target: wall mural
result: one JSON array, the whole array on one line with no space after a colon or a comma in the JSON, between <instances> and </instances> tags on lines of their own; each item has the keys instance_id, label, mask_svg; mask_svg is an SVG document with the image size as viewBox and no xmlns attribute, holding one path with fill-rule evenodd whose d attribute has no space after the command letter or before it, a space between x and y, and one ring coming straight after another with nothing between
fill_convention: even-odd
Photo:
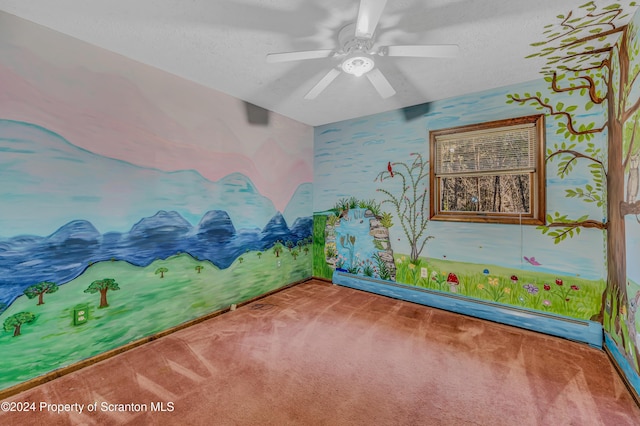
<instances>
[{"instance_id":1,"label":"wall mural","mask_svg":"<svg viewBox=\"0 0 640 426\"><path fill-rule=\"evenodd\" d=\"M574 318L589 320L600 312L602 293L605 287L603 261L603 233L596 229L583 233L590 249L584 251L584 244L556 245L534 226L428 221L428 179L427 136L429 130L490 121L507 116L532 115L535 107L525 106L522 115L505 101L514 88L510 87L429 104L421 119L407 120L402 110L323 126L316 129L314 204L314 274L330 278L335 270L469 297ZM559 179L549 179L548 206L564 205L578 217L585 215L601 216L601 208L594 205L581 206L564 196L567 183ZM557 133L557 123L547 120L547 144L561 143L562 136ZM530 92L546 91L545 81L535 81L518 87ZM591 175L588 168L576 168L575 180L584 181ZM601 147L605 139L597 135L592 142Z\"/></svg>"},{"instance_id":2,"label":"wall mural","mask_svg":"<svg viewBox=\"0 0 640 426\"><path fill-rule=\"evenodd\" d=\"M640 213L640 202L636 201L638 193L638 169L640 150L637 141L640 100L635 84L640 74L637 17L626 25L620 25L620 20L628 19L628 15L619 4L598 8L592 1L577 10L558 16L558 22L546 27L543 41L531 44L540 50L529 57L543 57L547 63L541 70L553 93L549 99L538 93L517 94L509 95L509 102L516 104L531 103L558 123L558 132L565 136L562 143L548 147L547 161L554 164L561 179L569 179L577 163L586 163L591 175L587 182L566 190L566 197L595 204L602 209L602 219L585 216L578 218L556 211L548 214L547 225L540 228L558 244L566 238L575 238L582 228L606 229L606 246L607 286L602 298L601 310L593 318L601 322L636 373L640 372L640 354L636 343L639 335L636 313L640 292L638 284L629 279L627 269L626 216L638 217ZM579 108L588 111L596 108L608 111L604 120L594 117L578 118L576 112ZM606 148L602 149L592 142L593 134L607 134ZM570 94L570 101L554 103L552 96L561 93ZM631 2L628 7L635 6L635 2Z\"/></svg>"},{"instance_id":3,"label":"wall mural","mask_svg":"<svg viewBox=\"0 0 640 426\"><path fill-rule=\"evenodd\" d=\"M255 126L246 122L242 102L0 12L0 155L0 298L1 390L38 376L311 276L311 170L312 128L272 113L269 125Z\"/></svg>"},{"instance_id":4,"label":"wall mural","mask_svg":"<svg viewBox=\"0 0 640 426\"><path fill-rule=\"evenodd\" d=\"M640 324L636 314L640 300L639 277L640 203L637 199L640 157L638 115L640 92L635 84L640 73L637 14L630 24L627 10L635 10L635 3L597 7L593 1L574 11L558 16L558 22L544 27L544 40L532 44L536 51L528 57L546 60L542 80L424 105L421 112L400 110L316 128L314 220L314 274L329 277L337 270L567 317L601 322L629 367L624 371L638 390ZM428 146L427 131L539 113L546 113L547 181L547 225L537 226L428 222L421 214L427 214L425 202L429 188L423 178Z\"/></svg>"}]
</instances>

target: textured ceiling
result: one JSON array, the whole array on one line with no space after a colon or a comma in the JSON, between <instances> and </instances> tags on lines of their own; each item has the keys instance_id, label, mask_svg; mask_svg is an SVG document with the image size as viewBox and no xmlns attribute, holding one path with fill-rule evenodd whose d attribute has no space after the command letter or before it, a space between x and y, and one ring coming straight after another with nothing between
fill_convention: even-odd
<instances>
[{"instance_id":1,"label":"textured ceiling","mask_svg":"<svg viewBox=\"0 0 640 426\"><path fill-rule=\"evenodd\" d=\"M344 26L356 20L359 2L354 0L178 0L0 0L0 9L7 12L201 84L310 125L319 125L540 78L540 62L523 57L533 52L530 43L541 40L544 25L557 22L556 15L577 9L586 0L388 0L375 36L376 45L421 44L459 44L460 52L457 58L417 58L377 57L376 64L398 93L383 101L367 79L341 73L315 100L304 100L304 95L340 60L333 58L270 64L265 61L265 54L289 51L338 48L337 33Z\"/></svg>"}]
</instances>

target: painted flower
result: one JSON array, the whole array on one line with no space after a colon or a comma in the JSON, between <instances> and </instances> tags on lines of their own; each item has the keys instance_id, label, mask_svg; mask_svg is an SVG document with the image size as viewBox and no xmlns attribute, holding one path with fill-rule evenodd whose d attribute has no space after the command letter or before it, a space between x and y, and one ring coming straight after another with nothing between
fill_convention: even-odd
<instances>
[{"instance_id":1,"label":"painted flower","mask_svg":"<svg viewBox=\"0 0 640 426\"><path fill-rule=\"evenodd\" d=\"M414 265L416 264L410 263L409 262L408 268L412 270L415 269L416 266Z\"/></svg>"},{"instance_id":2,"label":"painted flower","mask_svg":"<svg viewBox=\"0 0 640 426\"><path fill-rule=\"evenodd\" d=\"M482 290L486 287L482 284L478 284L477 287L478 289Z\"/></svg>"},{"instance_id":3,"label":"painted flower","mask_svg":"<svg viewBox=\"0 0 640 426\"><path fill-rule=\"evenodd\" d=\"M489 277L488 280L489 284L493 286L497 286L498 284L498 278L496 277Z\"/></svg>"},{"instance_id":4,"label":"painted flower","mask_svg":"<svg viewBox=\"0 0 640 426\"><path fill-rule=\"evenodd\" d=\"M549 291L551 288L551 286L550 285L545 283L544 286L543 285L545 291Z\"/></svg>"},{"instance_id":5,"label":"painted flower","mask_svg":"<svg viewBox=\"0 0 640 426\"><path fill-rule=\"evenodd\" d=\"M541 303L543 303L543 305L547 306L551 306L551 302L549 300L545 300Z\"/></svg>"},{"instance_id":6,"label":"painted flower","mask_svg":"<svg viewBox=\"0 0 640 426\"><path fill-rule=\"evenodd\" d=\"M421 278L427 278L428 276L428 271L426 267L422 267L421 270L421 275L420 273Z\"/></svg>"},{"instance_id":7,"label":"painted flower","mask_svg":"<svg viewBox=\"0 0 640 426\"><path fill-rule=\"evenodd\" d=\"M555 281L556 285L561 286L563 285L563 280L561 279L556 279Z\"/></svg>"},{"instance_id":8,"label":"painted flower","mask_svg":"<svg viewBox=\"0 0 640 426\"><path fill-rule=\"evenodd\" d=\"M509 294L510 294L511 290L510 288L504 288L503 291L504 289L504 293Z\"/></svg>"},{"instance_id":9,"label":"painted flower","mask_svg":"<svg viewBox=\"0 0 640 426\"><path fill-rule=\"evenodd\" d=\"M580 288L576 285L571 285L571 287L570 288L575 291L578 291L579 289Z\"/></svg>"},{"instance_id":10,"label":"painted flower","mask_svg":"<svg viewBox=\"0 0 640 426\"><path fill-rule=\"evenodd\" d=\"M396 258L396 263L400 263L398 264L402 263L403 259L402 261L402 258L398 258L397 260Z\"/></svg>"},{"instance_id":11,"label":"painted flower","mask_svg":"<svg viewBox=\"0 0 640 426\"><path fill-rule=\"evenodd\" d=\"M529 294L534 294L538 293L539 290L538 287L532 284L529 283L522 286Z\"/></svg>"}]
</instances>

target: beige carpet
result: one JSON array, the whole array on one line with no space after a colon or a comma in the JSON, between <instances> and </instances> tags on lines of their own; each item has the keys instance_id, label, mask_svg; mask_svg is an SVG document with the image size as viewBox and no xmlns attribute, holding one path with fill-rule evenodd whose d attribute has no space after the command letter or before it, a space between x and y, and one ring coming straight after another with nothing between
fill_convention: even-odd
<instances>
[{"instance_id":1,"label":"beige carpet","mask_svg":"<svg viewBox=\"0 0 640 426\"><path fill-rule=\"evenodd\" d=\"M640 425L640 410L603 352L584 345L312 280L47 383L2 401L35 403L35 412L0 412L0 425L62 424L115 425L126 424L193 425ZM57 406L40 404L69 404L67 412L54 412Z\"/></svg>"}]
</instances>

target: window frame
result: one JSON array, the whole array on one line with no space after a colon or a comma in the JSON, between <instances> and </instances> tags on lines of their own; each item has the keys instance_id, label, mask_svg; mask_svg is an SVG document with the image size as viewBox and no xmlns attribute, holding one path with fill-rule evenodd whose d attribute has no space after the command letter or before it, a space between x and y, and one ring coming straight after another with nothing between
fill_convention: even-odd
<instances>
[{"instance_id":1,"label":"window frame","mask_svg":"<svg viewBox=\"0 0 640 426\"><path fill-rule=\"evenodd\" d=\"M546 172L545 155L546 151L545 136L545 114L537 114L528 116L504 119L488 122L429 131L430 149L430 192L430 220L441 221L490 223L537 225L546 225ZM524 172L533 175L530 181L530 212L525 214L515 213L473 212L466 211L446 212L440 211L441 188L440 183L441 175L436 175L436 146L438 142L437 137L459 134L461 138L467 133L504 128L505 131L509 131L509 127L522 126L522 125L533 124L536 137L535 167L533 172L528 171ZM472 172L464 175L469 176L487 175L486 172Z\"/></svg>"}]
</instances>

